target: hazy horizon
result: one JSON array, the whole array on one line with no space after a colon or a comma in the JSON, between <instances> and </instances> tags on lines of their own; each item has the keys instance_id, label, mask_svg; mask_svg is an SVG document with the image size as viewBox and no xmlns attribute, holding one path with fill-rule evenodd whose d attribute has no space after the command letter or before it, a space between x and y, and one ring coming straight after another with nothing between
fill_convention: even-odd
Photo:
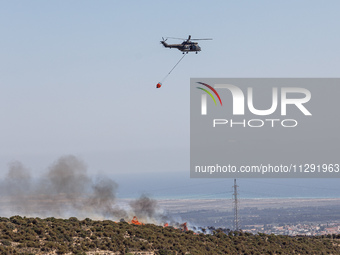
<instances>
[{"instance_id":1,"label":"hazy horizon","mask_svg":"<svg viewBox=\"0 0 340 255\"><path fill-rule=\"evenodd\" d=\"M2 1L0 11L0 28L2 35L0 46L0 142L0 179L5 179L11 162L21 162L34 179L42 176L61 156L74 155L85 163L88 176L108 176L118 183L118 195L136 197L145 192L155 197L204 197L224 195L231 196L232 179L220 180L194 180L189 178L189 95L190 77L339 77L340 43L338 10L340 5L339 1L286 1L280 2L266 1L168 2L138 1L120 2L104 0L99 2L87 1L24 1ZM249 180L238 179L241 197L296 196L340 196L339 179ZM160 43L163 37L187 38L189 34L194 38L212 38L212 41L199 41L202 50L199 54L189 53L164 82L162 88L156 89L156 84L166 75L182 56L180 51L163 47ZM170 38L167 42L182 42Z\"/></svg>"}]
</instances>

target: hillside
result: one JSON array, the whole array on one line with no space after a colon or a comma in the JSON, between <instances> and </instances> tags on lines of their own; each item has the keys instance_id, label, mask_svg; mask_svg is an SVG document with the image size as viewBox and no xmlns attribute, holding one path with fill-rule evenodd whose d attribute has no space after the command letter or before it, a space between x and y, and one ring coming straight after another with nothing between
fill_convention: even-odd
<instances>
[{"instance_id":1,"label":"hillside","mask_svg":"<svg viewBox=\"0 0 340 255\"><path fill-rule=\"evenodd\" d=\"M340 235L311 237L294 237L259 234L255 235L241 232L231 232L227 234L220 230L216 230L211 234L197 234L191 231L183 232L182 230L171 227L164 227L151 224L141 225L136 225L125 222L116 222L108 220L96 221L90 219L80 220L74 217L67 219L48 218L44 219L15 216L8 218L0 218L0 254L97 254L133 254L259 254L340 254Z\"/></svg>"}]
</instances>

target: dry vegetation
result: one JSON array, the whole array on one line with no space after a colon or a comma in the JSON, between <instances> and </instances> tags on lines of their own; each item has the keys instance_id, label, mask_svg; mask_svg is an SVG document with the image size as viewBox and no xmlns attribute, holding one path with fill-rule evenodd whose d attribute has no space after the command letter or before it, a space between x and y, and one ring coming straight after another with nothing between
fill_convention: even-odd
<instances>
[{"instance_id":1,"label":"dry vegetation","mask_svg":"<svg viewBox=\"0 0 340 255\"><path fill-rule=\"evenodd\" d=\"M241 232L230 232L226 234L217 229L212 235L196 234L191 231L184 232L170 227L165 228L151 224L141 225L135 225L124 222L116 223L110 220L94 221L90 219L80 220L74 217L67 219L48 218L44 219L15 216L8 218L0 218L0 254L97 254L103 254L103 250L110 254L140 254L139 252L146 254L261 254L340 254L340 235L312 237L294 237L259 234L255 235Z\"/></svg>"}]
</instances>

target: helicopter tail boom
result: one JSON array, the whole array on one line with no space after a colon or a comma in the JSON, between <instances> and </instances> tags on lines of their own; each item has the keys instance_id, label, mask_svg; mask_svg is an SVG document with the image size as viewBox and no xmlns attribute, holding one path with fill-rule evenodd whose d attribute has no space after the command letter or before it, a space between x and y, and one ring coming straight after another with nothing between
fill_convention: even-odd
<instances>
[{"instance_id":1,"label":"helicopter tail boom","mask_svg":"<svg viewBox=\"0 0 340 255\"><path fill-rule=\"evenodd\" d=\"M164 39L162 42L161 40L161 44L165 47L169 47L169 46L165 41Z\"/></svg>"}]
</instances>

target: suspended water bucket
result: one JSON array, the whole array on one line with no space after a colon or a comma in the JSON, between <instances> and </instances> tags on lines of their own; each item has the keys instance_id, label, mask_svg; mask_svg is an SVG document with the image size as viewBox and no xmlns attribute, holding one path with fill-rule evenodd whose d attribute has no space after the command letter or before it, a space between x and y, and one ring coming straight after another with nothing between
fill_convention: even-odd
<instances>
[{"instance_id":1,"label":"suspended water bucket","mask_svg":"<svg viewBox=\"0 0 340 255\"><path fill-rule=\"evenodd\" d=\"M161 88L162 84L160 81L158 84L157 82L156 88Z\"/></svg>"}]
</instances>

